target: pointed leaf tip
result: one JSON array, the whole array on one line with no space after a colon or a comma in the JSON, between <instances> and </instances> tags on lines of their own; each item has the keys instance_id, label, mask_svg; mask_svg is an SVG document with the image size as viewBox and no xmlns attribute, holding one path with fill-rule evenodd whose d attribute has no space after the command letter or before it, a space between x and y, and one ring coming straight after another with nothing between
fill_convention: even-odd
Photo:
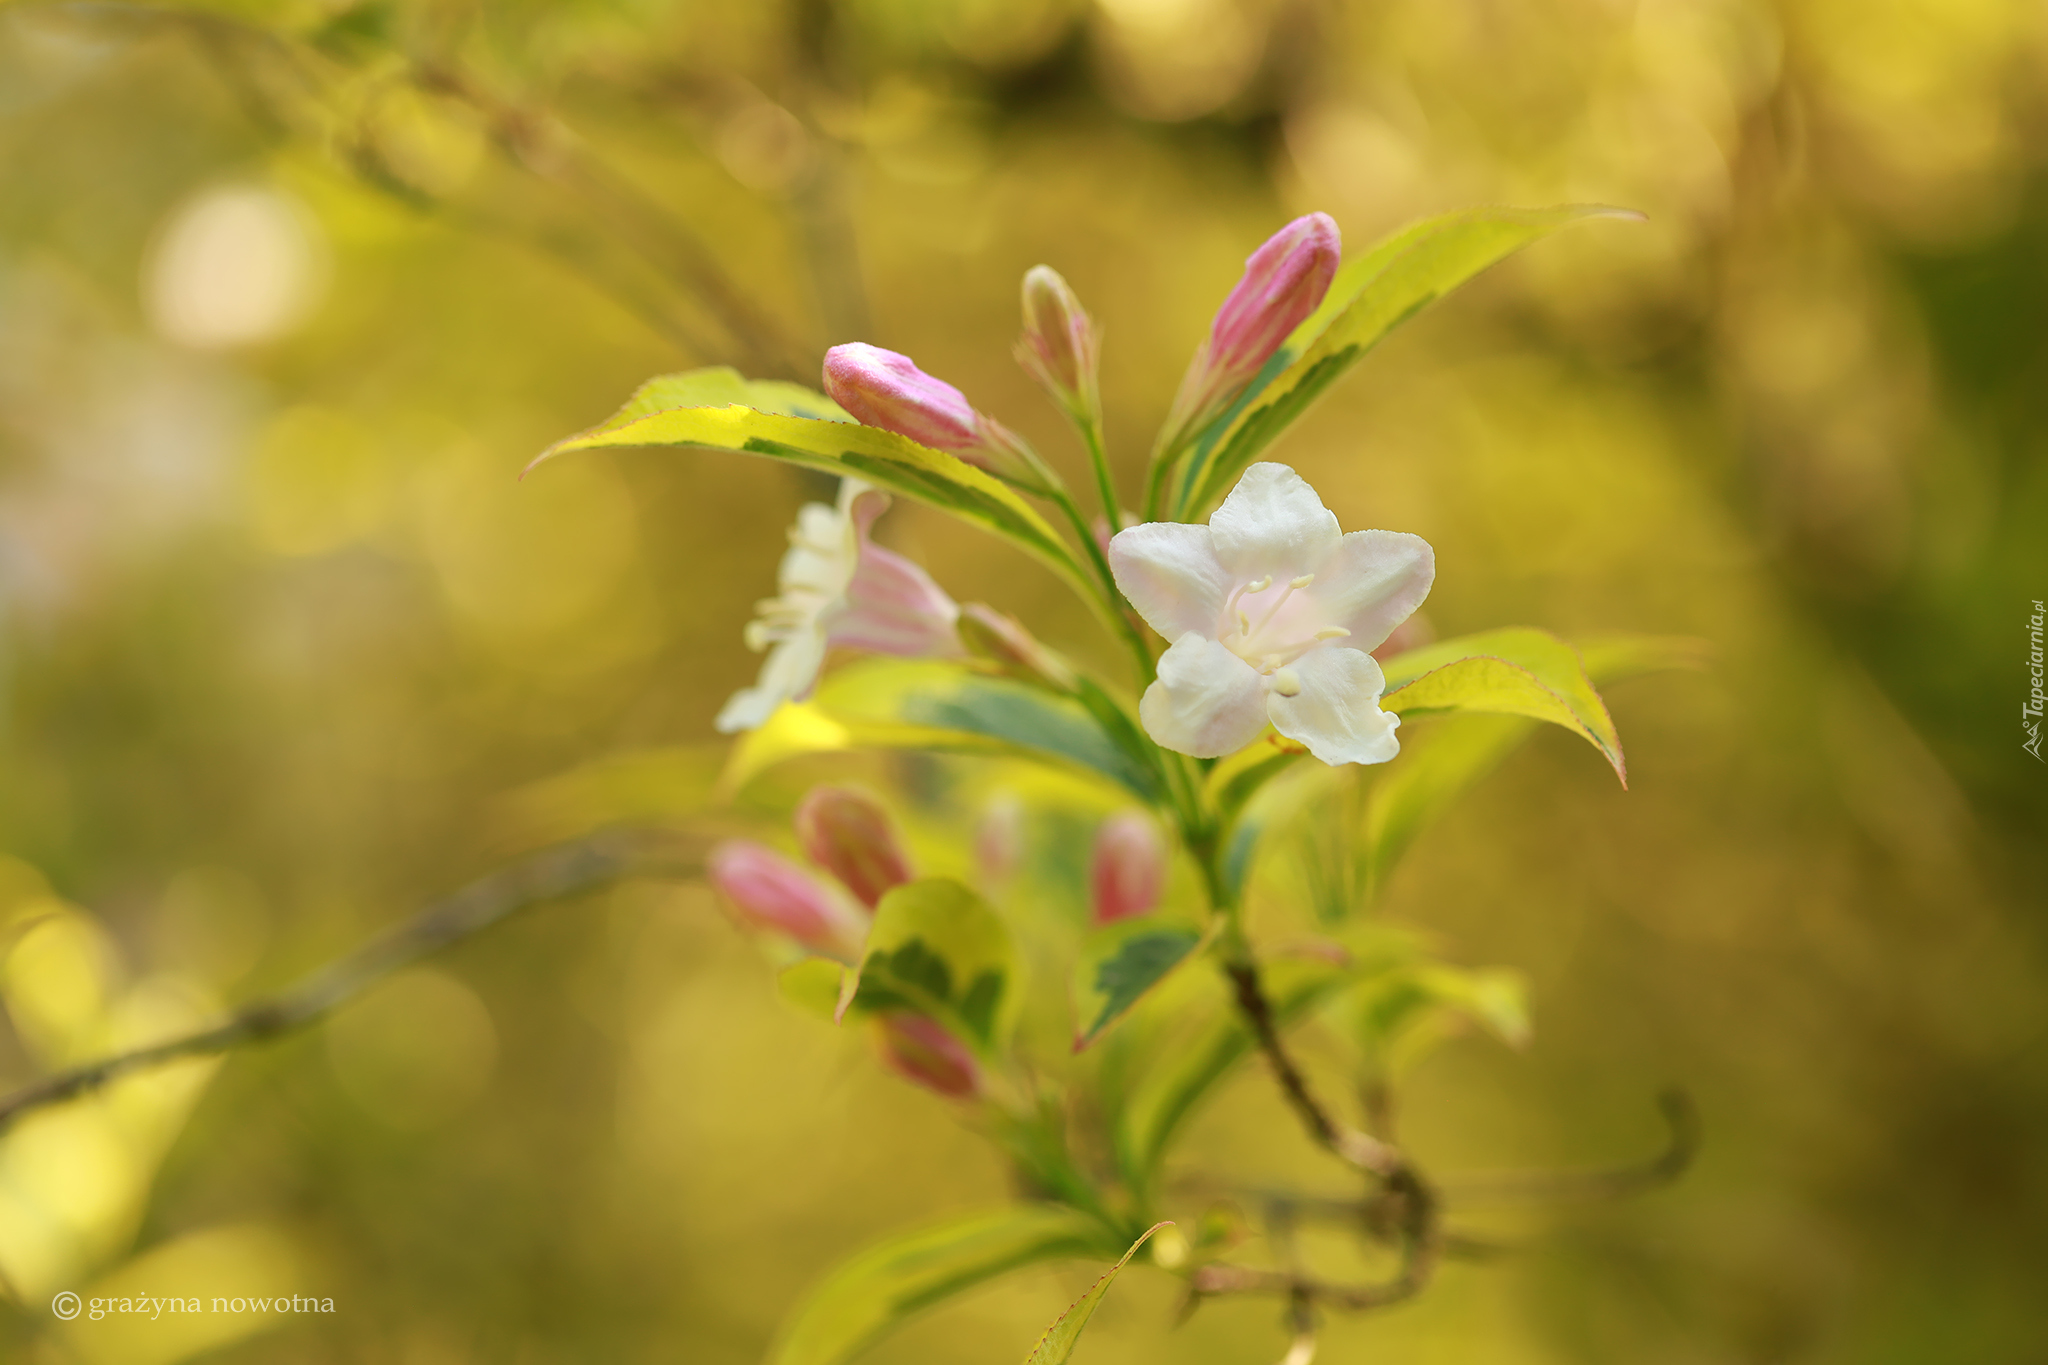
<instances>
[{"instance_id":1,"label":"pointed leaf tip","mask_svg":"<svg viewBox=\"0 0 2048 1365\"><path fill-rule=\"evenodd\" d=\"M1035 1345L1023 1365L1066 1365L1081 1333L1117 1275L1154 1234L1174 1224L1169 1220L1154 1224L1137 1238L1118 1261L1057 1319Z\"/></svg>"}]
</instances>

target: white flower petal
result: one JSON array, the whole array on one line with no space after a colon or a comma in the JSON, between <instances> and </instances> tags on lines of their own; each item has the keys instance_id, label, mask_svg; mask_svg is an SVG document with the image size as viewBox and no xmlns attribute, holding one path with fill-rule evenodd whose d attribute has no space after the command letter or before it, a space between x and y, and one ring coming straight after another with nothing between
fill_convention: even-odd
<instances>
[{"instance_id":1,"label":"white flower petal","mask_svg":"<svg viewBox=\"0 0 2048 1365\"><path fill-rule=\"evenodd\" d=\"M802 700L812 692L826 652L826 642L821 631L806 630L774 645L764 660L755 686L734 693L713 723L720 734L760 728L784 700Z\"/></svg>"},{"instance_id":2,"label":"white flower petal","mask_svg":"<svg viewBox=\"0 0 2048 1365\"><path fill-rule=\"evenodd\" d=\"M1196 631L1185 633L1160 657L1157 680L1147 690L1140 702L1140 718L1148 734L1164 748L1196 757L1220 757L1248 745L1265 728L1264 685L1259 673L1224 646Z\"/></svg>"},{"instance_id":3,"label":"white flower petal","mask_svg":"<svg viewBox=\"0 0 2048 1365\"><path fill-rule=\"evenodd\" d=\"M1394 758L1400 749L1395 733L1400 717L1380 709L1378 703L1385 681L1378 663L1361 650L1328 645L1311 651L1291 666L1300 690L1289 698L1276 690L1268 696L1266 709L1275 728L1283 735L1306 745L1316 759L1329 765L1382 763Z\"/></svg>"},{"instance_id":4,"label":"white flower petal","mask_svg":"<svg viewBox=\"0 0 2048 1365\"><path fill-rule=\"evenodd\" d=\"M1228 594L1233 586L1217 557L1208 526L1160 522L1129 527L1112 538L1107 555L1118 587L1151 627L1170 642L1191 631L1214 635Z\"/></svg>"},{"instance_id":5,"label":"white flower petal","mask_svg":"<svg viewBox=\"0 0 2048 1365\"><path fill-rule=\"evenodd\" d=\"M1315 581L1303 592L1316 603L1317 613L1328 625L1342 626L1352 632L1343 644L1353 650L1368 651L1378 647L1426 599L1434 577L1433 549L1421 538L1412 534L1379 530L1365 530L1348 533L1331 555L1314 568Z\"/></svg>"},{"instance_id":6,"label":"white flower petal","mask_svg":"<svg viewBox=\"0 0 2048 1365\"><path fill-rule=\"evenodd\" d=\"M1324 506L1315 491L1288 466L1263 461L1250 466L1209 521L1215 553L1234 583L1270 576L1289 580L1326 559L1341 543L1338 518Z\"/></svg>"}]
</instances>

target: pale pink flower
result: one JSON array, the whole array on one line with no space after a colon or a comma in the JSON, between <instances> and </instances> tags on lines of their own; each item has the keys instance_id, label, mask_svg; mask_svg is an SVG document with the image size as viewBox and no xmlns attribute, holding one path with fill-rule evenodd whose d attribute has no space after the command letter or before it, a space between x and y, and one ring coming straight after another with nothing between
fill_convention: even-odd
<instances>
[{"instance_id":1,"label":"pale pink flower","mask_svg":"<svg viewBox=\"0 0 2048 1365\"><path fill-rule=\"evenodd\" d=\"M862 915L839 890L807 872L770 848L746 840L730 840L713 847L707 861L710 880L745 923L789 938L811 952L847 963L858 961L866 933Z\"/></svg>"},{"instance_id":2,"label":"pale pink flower","mask_svg":"<svg viewBox=\"0 0 2048 1365\"><path fill-rule=\"evenodd\" d=\"M812 503L801 508L778 572L778 596L760 602L744 636L749 649L768 652L755 685L733 694L714 722L721 734L759 728L784 700L802 700L811 694L829 647L843 646L903 657L925 657L958 654L957 606L918 564L869 540L871 524L890 505L888 496L853 479L845 479L836 506Z\"/></svg>"},{"instance_id":3,"label":"pale pink flower","mask_svg":"<svg viewBox=\"0 0 2048 1365\"><path fill-rule=\"evenodd\" d=\"M830 348L824 361L824 386L835 402L862 424L894 432L920 444L952 454L995 475L1034 490L1048 486L1041 467L1021 438L973 407L957 388L920 370L909 357L864 343L848 343Z\"/></svg>"},{"instance_id":4,"label":"pale pink flower","mask_svg":"<svg viewBox=\"0 0 2048 1365\"><path fill-rule=\"evenodd\" d=\"M1379 530L1341 532L1336 518L1293 470L1276 462L1252 464L1206 525L1151 523L1127 529L1113 539L1109 556L1116 583L1147 623L1171 643L1140 703L1140 719L1153 739L1166 748L1197 757L1222 757L1253 741L1269 723L1327 764L1386 762L1398 752L1397 717L1378 706L1385 679L1371 652L1420 606L1433 581L1433 551L1419 536Z\"/></svg>"},{"instance_id":5,"label":"pale pink flower","mask_svg":"<svg viewBox=\"0 0 2048 1365\"><path fill-rule=\"evenodd\" d=\"M1158 905L1166 876L1168 856L1155 823L1141 812L1133 810L1113 814L1100 825L1094 844L1091 873L1093 923L1100 926L1150 913Z\"/></svg>"},{"instance_id":6,"label":"pale pink flower","mask_svg":"<svg viewBox=\"0 0 2048 1365\"><path fill-rule=\"evenodd\" d=\"M887 891L913 879L911 866L885 810L869 796L850 788L822 785L809 790L800 803L793 819L798 838L810 860L831 873L843 886L872 911Z\"/></svg>"}]
</instances>

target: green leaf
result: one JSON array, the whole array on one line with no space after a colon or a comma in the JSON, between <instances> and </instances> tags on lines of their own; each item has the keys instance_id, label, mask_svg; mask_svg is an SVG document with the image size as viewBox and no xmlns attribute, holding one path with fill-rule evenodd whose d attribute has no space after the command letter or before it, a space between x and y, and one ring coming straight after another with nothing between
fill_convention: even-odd
<instances>
[{"instance_id":1,"label":"green leaf","mask_svg":"<svg viewBox=\"0 0 2048 1365\"><path fill-rule=\"evenodd\" d=\"M1381 703L1384 709L1404 715L1438 712L1477 712L1521 716L1557 724L1578 733L1602 752L1626 787L1626 768L1619 737L1605 706L1572 646L1547 633L1532 628L1507 628L1445 641L1397 656L1384 666L1389 688Z\"/></svg>"},{"instance_id":2,"label":"green leaf","mask_svg":"<svg viewBox=\"0 0 2048 1365\"><path fill-rule=\"evenodd\" d=\"M1147 1241L1162 1228L1173 1225L1169 1222L1159 1222L1139 1236L1112 1267L1053 1323L1028 1356L1024 1365L1066 1365L1081 1333L1117 1275Z\"/></svg>"},{"instance_id":3,"label":"green leaf","mask_svg":"<svg viewBox=\"0 0 2048 1365\"><path fill-rule=\"evenodd\" d=\"M693 446L773 458L825 473L858 478L883 489L941 509L1006 540L1049 566L1089 601L1099 591L1051 526L1010 487L950 454L934 450L882 429L849 423L843 416L792 415L779 409L799 407L800 385L774 385L766 397L756 393L759 381L740 381L747 393L771 404L769 411L750 404L753 398L728 400L725 406L653 407L673 395L718 388L728 383L716 370L658 379L643 387L620 413L594 429L552 445L533 465L564 453L606 447L647 446Z\"/></svg>"},{"instance_id":4,"label":"green leaf","mask_svg":"<svg viewBox=\"0 0 2048 1365\"><path fill-rule=\"evenodd\" d=\"M1507 715L1451 714L1431 725L1424 736L1404 740L1402 755L1377 777L1368 793L1362 843L1368 894L1379 895L1397 862L1421 831L1457 799L1502 762L1535 729L1533 722ZM1618 635L1588 640L1582 651L1587 677L1602 684L1652 672L1701 667L1708 650L1704 642L1689 638ZM1385 666L1390 679L1412 676L1437 664L1443 650L1490 638L1473 636L1397 656Z\"/></svg>"},{"instance_id":5,"label":"green leaf","mask_svg":"<svg viewBox=\"0 0 2048 1365\"><path fill-rule=\"evenodd\" d=\"M1483 208L1449 214L1416 224L1375 245L1365 255L1340 269L1322 306L1288 339L1234 407L1202 437L1180 474L1171 520L1190 521L1226 491L1238 474L1299 417L1325 389L1399 325L1492 264L1570 224L1597 218L1640 218L1629 211L1604 206L1570 205L1541 209Z\"/></svg>"},{"instance_id":6,"label":"green leaf","mask_svg":"<svg viewBox=\"0 0 2048 1365\"><path fill-rule=\"evenodd\" d=\"M1115 1253L1099 1223L1073 1210L1048 1205L1026 1205L959 1218L889 1238L855 1255L826 1276L788 1320L769 1358L770 1365L839 1365L917 1312L1012 1270L1052 1260Z\"/></svg>"},{"instance_id":7,"label":"green leaf","mask_svg":"<svg viewBox=\"0 0 2048 1365\"><path fill-rule=\"evenodd\" d=\"M1203 935L1186 926L1161 922L1156 916L1118 922L1094 933L1085 945L1075 974L1075 995L1079 1023L1072 1049L1080 1052L1129 1011L1142 998L1193 955Z\"/></svg>"},{"instance_id":8,"label":"green leaf","mask_svg":"<svg viewBox=\"0 0 2048 1365\"><path fill-rule=\"evenodd\" d=\"M1014 1004L1014 955L1007 927L973 890L952 879L930 878L893 888L879 902L859 970L847 975L840 995L840 1014L851 1008L867 1013L904 1008L936 1018L986 1054L993 1049Z\"/></svg>"},{"instance_id":9,"label":"green leaf","mask_svg":"<svg viewBox=\"0 0 2048 1365\"><path fill-rule=\"evenodd\" d=\"M958 753L1025 757L1106 778L1147 802L1158 803L1162 787L1149 750L1135 730L1112 731L1099 716L1104 700L1094 705L950 662L868 659L828 675L811 702L781 706L764 727L745 735L736 747L721 785L732 792L773 764L804 755L864 748L909 748Z\"/></svg>"}]
</instances>

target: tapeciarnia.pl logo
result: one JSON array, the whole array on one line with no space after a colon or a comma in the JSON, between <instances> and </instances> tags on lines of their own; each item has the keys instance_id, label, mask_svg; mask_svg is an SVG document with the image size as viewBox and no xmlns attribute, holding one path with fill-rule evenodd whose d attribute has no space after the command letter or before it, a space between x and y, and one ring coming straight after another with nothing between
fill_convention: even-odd
<instances>
[{"instance_id":1,"label":"tapeciarnia.pl logo","mask_svg":"<svg viewBox=\"0 0 2048 1365\"><path fill-rule=\"evenodd\" d=\"M2033 600L2029 628L2030 646L2028 660L2031 682L2030 695L2023 705L2022 724L2026 737L2022 747L2038 761L2045 761L2041 751L2044 704L2048 704L2048 697L2044 697L2044 652L2043 645L2044 617L2048 617L2043 600Z\"/></svg>"}]
</instances>

